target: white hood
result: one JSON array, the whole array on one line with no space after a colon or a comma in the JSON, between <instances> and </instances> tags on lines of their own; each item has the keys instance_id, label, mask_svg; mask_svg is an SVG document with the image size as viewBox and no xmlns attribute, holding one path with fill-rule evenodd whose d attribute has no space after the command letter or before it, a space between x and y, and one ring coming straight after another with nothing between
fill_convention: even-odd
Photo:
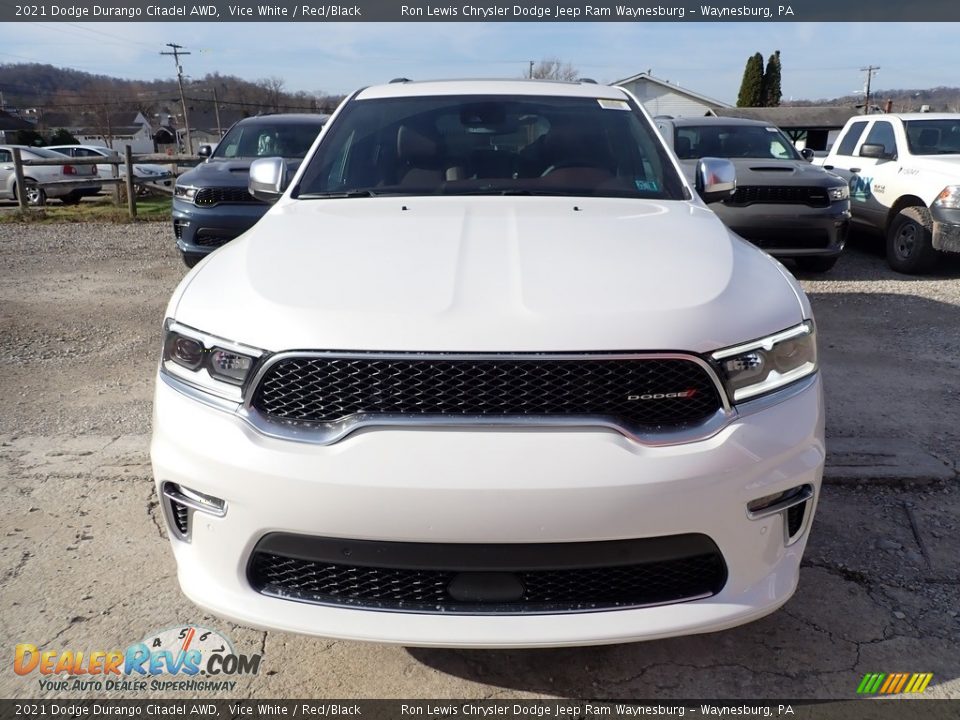
<instances>
[{"instance_id":1,"label":"white hood","mask_svg":"<svg viewBox=\"0 0 960 720\"><path fill-rule=\"evenodd\" d=\"M728 232L714 214L695 203L590 198L474 197L398 197L281 201L250 232L216 252L185 279L169 308L179 322L225 338L271 351L293 349L455 351L713 350L798 324L805 313L796 287L775 260Z\"/></svg>"}]
</instances>

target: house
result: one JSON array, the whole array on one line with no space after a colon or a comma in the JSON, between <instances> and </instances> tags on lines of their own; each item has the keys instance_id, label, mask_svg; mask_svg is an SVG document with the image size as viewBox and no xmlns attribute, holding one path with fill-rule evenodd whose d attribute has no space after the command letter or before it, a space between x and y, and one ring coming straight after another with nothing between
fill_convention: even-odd
<instances>
[{"instance_id":1,"label":"house","mask_svg":"<svg viewBox=\"0 0 960 720\"><path fill-rule=\"evenodd\" d=\"M121 151L126 145L130 145L134 154L148 154L156 151L153 139L154 131L150 123L142 113L137 111L111 113L106 116L97 116L80 121L86 123L66 128L77 138L79 144L87 144L105 146Z\"/></svg>"},{"instance_id":2,"label":"house","mask_svg":"<svg viewBox=\"0 0 960 720\"><path fill-rule=\"evenodd\" d=\"M852 106L779 106L777 107L742 108L723 108L716 111L718 116L760 120L780 128L789 136L799 148L809 148L815 151L826 151L833 143L849 118L861 113L863 111Z\"/></svg>"},{"instance_id":3,"label":"house","mask_svg":"<svg viewBox=\"0 0 960 720\"><path fill-rule=\"evenodd\" d=\"M17 132L21 130L30 130L34 129L34 125L27 121L3 111L0 109L0 143L12 143Z\"/></svg>"},{"instance_id":4,"label":"house","mask_svg":"<svg viewBox=\"0 0 960 720\"><path fill-rule=\"evenodd\" d=\"M697 117L716 114L717 110L732 107L728 104L708 97L699 93L683 88L676 84L652 76L649 70L616 82L612 84L622 87L635 95L640 102L651 116L664 115L675 117Z\"/></svg>"}]
</instances>

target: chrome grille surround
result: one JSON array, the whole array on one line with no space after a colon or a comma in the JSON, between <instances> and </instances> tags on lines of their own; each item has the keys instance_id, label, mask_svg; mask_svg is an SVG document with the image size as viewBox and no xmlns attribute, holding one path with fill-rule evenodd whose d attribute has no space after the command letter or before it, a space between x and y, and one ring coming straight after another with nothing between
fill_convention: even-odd
<instances>
[{"instance_id":1,"label":"chrome grille surround","mask_svg":"<svg viewBox=\"0 0 960 720\"><path fill-rule=\"evenodd\" d=\"M596 427L611 429L635 441L648 445L671 445L697 441L714 435L736 415L714 370L705 360L693 354L678 353L436 353L291 351L277 354L265 359L245 389L243 406L238 410L242 417L264 435L284 439L326 445L336 442L352 432L365 427L503 427L577 429ZM690 422L650 424L633 422L608 411L566 412L559 414L468 412L429 412L419 408L412 412L351 412L320 422L302 418L278 417L264 410L261 389L265 379L279 364L291 359L329 361L459 363L537 363L564 362L585 363L619 361L675 361L694 365L693 371L701 374L703 391L713 393L712 405ZM682 391L683 387L667 387L657 392Z\"/></svg>"}]
</instances>

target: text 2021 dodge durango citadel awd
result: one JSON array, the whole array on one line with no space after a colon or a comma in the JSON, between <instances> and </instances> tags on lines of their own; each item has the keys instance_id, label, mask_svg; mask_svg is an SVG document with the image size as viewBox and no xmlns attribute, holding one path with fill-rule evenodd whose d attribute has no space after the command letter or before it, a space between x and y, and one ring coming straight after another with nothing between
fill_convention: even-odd
<instances>
[{"instance_id":1,"label":"text 2021 dodge durango citadel awd","mask_svg":"<svg viewBox=\"0 0 960 720\"><path fill-rule=\"evenodd\" d=\"M522 81L402 82L359 90L343 102L291 179L282 159L260 159L251 167L250 190L275 204L252 231L203 260L182 282L169 304L156 391L152 463L183 590L198 606L242 624L322 636L433 646L520 647L614 643L720 630L765 616L792 596L819 493L824 458L823 403L811 306L795 280L772 258L728 231L704 203L732 193L736 179L728 161L703 159L692 187L636 100L622 89L593 84Z\"/></svg>"}]
</instances>

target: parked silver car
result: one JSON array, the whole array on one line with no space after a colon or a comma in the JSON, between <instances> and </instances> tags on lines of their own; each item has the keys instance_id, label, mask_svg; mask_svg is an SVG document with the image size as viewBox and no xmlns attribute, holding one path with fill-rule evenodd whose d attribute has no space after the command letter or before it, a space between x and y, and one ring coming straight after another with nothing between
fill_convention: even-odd
<instances>
[{"instance_id":1,"label":"parked silver car","mask_svg":"<svg viewBox=\"0 0 960 720\"><path fill-rule=\"evenodd\" d=\"M103 158L108 159L112 162L97 164L98 172L101 177L109 178L113 176L112 169L113 162L123 158L117 150L102 146L88 145L58 145L45 148L71 157L82 158ZM134 179L137 184L142 186L157 185L165 187L171 187L174 181L174 174L168 166L156 164L138 162L133 164ZM126 167L122 162L118 167L118 177L126 177Z\"/></svg>"},{"instance_id":2,"label":"parked silver car","mask_svg":"<svg viewBox=\"0 0 960 720\"><path fill-rule=\"evenodd\" d=\"M96 181L98 177L97 165L73 165L66 162L62 165L38 166L24 166L24 192L29 205L37 206L45 204L48 197L58 199L65 204L74 204L80 201L83 196L98 193L101 186ZM38 148L22 145L0 145L0 198L9 198L16 199L20 190L17 186L13 160L13 148L19 148L23 160L58 159L67 160L60 153L44 148ZM63 180L78 180L90 177L90 184L74 185L45 185L45 183Z\"/></svg>"}]
</instances>

